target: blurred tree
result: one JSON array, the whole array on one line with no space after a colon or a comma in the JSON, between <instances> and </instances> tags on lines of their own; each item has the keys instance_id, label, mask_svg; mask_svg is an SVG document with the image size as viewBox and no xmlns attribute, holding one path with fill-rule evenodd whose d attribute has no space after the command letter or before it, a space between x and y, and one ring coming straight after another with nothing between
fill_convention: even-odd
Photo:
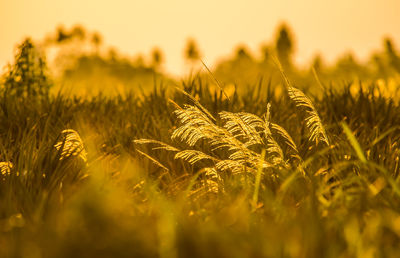
<instances>
[{"instance_id":1,"label":"blurred tree","mask_svg":"<svg viewBox=\"0 0 400 258\"><path fill-rule=\"evenodd\" d=\"M145 63L144 58L142 54L138 54L134 59L133 61L133 65L137 67L138 68L143 68L145 67Z\"/></svg>"},{"instance_id":2,"label":"blurred tree","mask_svg":"<svg viewBox=\"0 0 400 258\"><path fill-rule=\"evenodd\" d=\"M95 34L94 32L91 39L91 43L93 44L95 54L98 55L99 53L99 48L102 43L102 37L99 33L95 32Z\"/></svg>"},{"instance_id":3,"label":"blurred tree","mask_svg":"<svg viewBox=\"0 0 400 258\"><path fill-rule=\"evenodd\" d=\"M27 38L23 42L18 48L18 51L15 57L15 61L14 65L10 67L10 70L6 76L6 78L4 86L5 94L10 95L14 95L18 97L27 97L31 99L34 97L47 97L51 86L50 80L47 75L47 67L44 59L35 47L31 39Z\"/></svg>"},{"instance_id":4,"label":"blurred tree","mask_svg":"<svg viewBox=\"0 0 400 258\"><path fill-rule=\"evenodd\" d=\"M284 67L289 68L291 67L292 63L293 45L293 41L292 36L288 27L286 24L283 24L279 27L276 42L276 50L280 61Z\"/></svg>"},{"instance_id":5,"label":"blurred tree","mask_svg":"<svg viewBox=\"0 0 400 258\"><path fill-rule=\"evenodd\" d=\"M247 70L254 68L256 70L255 66L254 66L256 63L250 53L246 46L244 46L242 45L237 47L235 55L233 60L232 61L232 65L236 67L237 69L242 70L242 73L244 73L246 69Z\"/></svg>"},{"instance_id":6,"label":"blurred tree","mask_svg":"<svg viewBox=\"0 0 400 258\"><path fill-rule=\"evenodd\" d=\"M388 56L396 56L396 55L393 45L392 40L389 38L385 38L384 41L385 51Z\"/></svg>"},{"instance_id":7,"label":"blurred tree","mask_svg":"<svg viewBox=\"0 0 400 258\"><path fill-rule=\"evenodd\" d=\"M260 65L253 57L247 47L243 45L239 45L234 51L232 55L228 59L222 60L216 65L213 71L217 79L222 81L227 84L232 84L236 85L238 90L244 90L250 85L259 81L261 73Z\"/></svg>"},{"instance_id":8,"label":"blurred tree","mask_svg":"<svg viewBox=\"0 0 400 258\"><path fill-rule=\"evenodd\" d=\"M76 25L72 28L71 33L71 37L73 38L77 38L77 39L82 41L85 40L86 34L85 28L80 25Z\"/></svg>"},{"instance_id":9,"label":"blurred tree","mask_svg":"<svg viewBox=\"0 0 400 258\"><path fill-rule=\"evenodd\" d=\"M370 73L367 69L367 67L359 63L352 53L347 53L337 60L336 64L332 72L332 76L337 78L341 78L348 81L354 81L355 79L362 78L370 78L371 74Z\"/></svg>"},{"instance_id":10,"label":"blurred tree","mask_svg":"<svg viewBox=\"0 0 400 258\"><path fill-rule=\"evenodd\" d=\"M199 49L195 40L191 39L190 38L187 42L185 49L185 58L190 62L196 61L197 60L201 58L201 55Z\"/></svg>"},{"instance_id":11,"label":"blurred tree","mask_svg":"<svg viewBox=\"0 0 400 258\"><path fill-rule=\"evenodd\" d=\"M50 36L47 36L44 43L47 45L60 45L65 43L69 43L72 41L76 40L81 43L86 40L87 31L86 30L83 26L79 25L75 25L72 29L68 31L62 26L57 27L55 33Z\"/></svg>"},{"instance_id":12,"label":"blurred tree","mask_svg":"<svg viewBox=\"0 0 400 258\"><path fill-rule=\"evenodd\" d=\"M108 51L107 56L110 62L115 63L118 59L118 53L116 49L114 48L109 48Z\"/></svg>"},{"instance_id":13,"label":"blurred tree","mask_svg":"<svg viewBox=\"0 0 400 258\"><path fill-rule=\"evenodd\" d=\"M323 59L321 55L319 54L317 54L313 59L312 63L312 67L318 72L320 72L320 71L325 69L325 67Z\"/></svg>"},{"instance_id":14,"label":"blurred tree","mask_svg":"<svg viewBox=\"0 0 400 258\"><path fill-rule=\"evenodd\" d=\"M262 45L260 49L262 56L261 62L264 63L265 63L270 59L272 51L271 47L268 45L264 45L266 44Z\"/></svg>"},{"instance_id":15,"label":"blurred tree","mask_svg":"<svg viewBox=\"0 0 400 258\"><path fill-rule=\"evenodd\" d=\"M59 44L60 43L66 42L65 41L70 39L70 37L69 33L66 32L64 27L63 26L59 26L57 29L56 33L56 37L55 42Z\"/></svg>"},{"instance_id":16,"label":"blurred tree","mask_svg":"<svg viewBox=\"0 0 400 258\"><path fill-rule=\"evenodd\" d=\"M387 78L389 75L389 71L386 63L384 59L380 53L373 53L370 58L369 63L371 67L372 72L375 76L377 78Z\"/></svg>"},{"instance_id":17,"label":"blurred tree","mask_svg":"<svg viewBox=\"0 0 400 258\"><path fill-rule=\"evenodd\" d=\"M240 60L247 59L252 59L252 58L249 53L249 52L246 48L245 46L239 46L236 51L236 59L242 59Z\"/></svg>"},{"instance_id":18,"label":"blurred tree","mask_svg":"<svg viewBox=\"0 0 400 258\"><path fill-rule=\"evenodd\" d=\"M384 38L385 53L388 59L389 65L395 69L396 71L400 72L400 58L397 54L393 46L392 40L390 38L386 38L385 40Z\"/></svg>"},{"instance_id":19,"label":"blurred tree","mask_svg":"<svg viewBox=\"0 0 400 258\"><path fill-rule=\"evenodd\" d=\"M158 70L164 61L164 59L162 51L158 48L154 48L152 51L151 55L152 57L151 66L156 70Z\"/></svg>"}]
</instances>

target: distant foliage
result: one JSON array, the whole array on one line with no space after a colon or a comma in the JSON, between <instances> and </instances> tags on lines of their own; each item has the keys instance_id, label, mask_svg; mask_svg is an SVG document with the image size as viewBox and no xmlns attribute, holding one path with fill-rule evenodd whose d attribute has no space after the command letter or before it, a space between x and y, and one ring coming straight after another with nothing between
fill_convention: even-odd
<instances>
[{"instance_id":1,"label":"distant foliage","mask_svg":"<svg viewBox=\"0 0 400 258\"><path fill-rule=\"evenodd\" d=\"M283 66L287 67L291 65L292 62L291 57L292 59L293 49L293 41L292 36L287 25L284 24L280 26L278 34L276 41L276 48L278 56L283 65Z\"/></svg>"},{"instance_id":2,"label":"distant foliage","mask_svg":"<svg viewBox=\"0 0 400 258\"><path fill-rule=\"evenodd\" d=\"M18 48L18 52L15 58L15 62L11 67L6 77L3 89L6 95L10 95L18 97L35 98L48 96L50 87L52 86L51 82L47 74L47 69L45 60L33 43L31 39L27 38Z\"/></svg>"},{"instance_id":3,"label":"distant foliage","mask_svg":"<svg viewBox=\"0 0 400 258\"><path fill-rule=\"evenodd\" d=\"M195 40L191 39L190 38L187 42L185 49L185 57L187 60L192 62L201 58L201 54L197 44Z\"/></svg>"},{"instance_id":4,"label":"distant foliage","mask_svg":"<svg viewBox=\"0 0 400 258\"><path fill-rule=\"evenodd\" d=\"M164 61L164 57L162 51L158 48L154 48L152 51L151 55L152 57L151 65L154 69L158 70Z\"/></svg>"}]
</instances>

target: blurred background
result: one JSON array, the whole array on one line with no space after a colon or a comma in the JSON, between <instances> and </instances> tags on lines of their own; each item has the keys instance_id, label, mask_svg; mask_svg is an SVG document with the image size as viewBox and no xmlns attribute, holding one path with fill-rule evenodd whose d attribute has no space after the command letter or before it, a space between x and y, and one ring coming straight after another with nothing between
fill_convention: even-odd
<instances>
[{"instance_id":1,"label":"blurred background","mask_svg":"<svg viewBox=\"0 0 400 258\"><path fill-rule=\"evenodd\" d=\"M158 0L142 1L115 0L112 4L92 0L84 1L16 0L0 2L0 66L4 73L13 59L16 48L26 37L31 37L47 58L47 63L59 87L75 93L120 92L128 89L144 89L160 77L165 84L183 77L206 70L201 60L211 69L217 79L228 85L236 85L239 89L245 85L274 80L272 57L278 57L289 74L301 88L310 87L309 74L311 67L315 68L322 80L330 81L332 77L349 81L360 77L374 80L392 77L392 73L399 70L400 64L397 45L400 40L400 2L396 0L374 0L334 1L322 0L317 2L312 0L298 1L289 0L277 1L250 0L246 1L185 1L181 0L163 1Z\"/></svg>"}]
</instances>

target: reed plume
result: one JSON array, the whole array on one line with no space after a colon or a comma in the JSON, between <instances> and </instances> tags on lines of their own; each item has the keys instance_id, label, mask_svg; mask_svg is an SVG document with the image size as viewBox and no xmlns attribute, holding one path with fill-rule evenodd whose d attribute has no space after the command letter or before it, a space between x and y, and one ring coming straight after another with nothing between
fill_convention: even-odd
<instances>
[{"instance_id":1,"label":"reed plume","mask_svg":"<svg viewBox=\"0 0 400 258\"><path fill-rule=\"evenodd\" d=\"M3 177L3 181L7 176L10 176L11 172L12 167L13 169L13 164L10 162L0 162L0 176Z\"/></svg>"},{"instance_id":2,"label":"reed plume","mask_svg":"<svg viewBox=\"0 0 400 258\"><path fill-rule=\"evenodd\" d=\"M77 156L85 162L87 161L87 153L84 147L83 142L79 135L75 130L71 129L67 129L62 131L60 135L60 139L54 146L60 153L60 160L73 156Z\"/></svg>"}]
</instances>

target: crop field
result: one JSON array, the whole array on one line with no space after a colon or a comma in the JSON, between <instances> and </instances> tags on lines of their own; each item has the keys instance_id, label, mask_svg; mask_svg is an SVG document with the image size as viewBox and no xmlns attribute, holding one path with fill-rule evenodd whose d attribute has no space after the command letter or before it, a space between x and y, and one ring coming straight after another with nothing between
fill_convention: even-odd
<instances>
[{"instance_id":1,"label":"crop field","mask_svg":"<svg viewBox=\"0 0 400 258\"><path fill-rule=\"evenodd\" d=\"M290 61L287 49L272 51L257 63L242 49L238 50L236 58L212 70L205 63L197 62L190 76L177 79L168 77L156 68L127 63L118 57L111 60L96 53L75 58L76 67L65 70L61 76L53 77L47 73L46 63L31 40L27 39L19 45L14 61L2 76L0 96L0 257L25 257L30 258L53 257L185 257L400 257L400 114L400 58L390 40L385 41L385 48L372 65L358 64L349 56L331 67L323 66L316 60L311 68L296 68ZM192 45L190 61L199 60ZM74 84L85 91L78 92L66 87ZM123 87L124 83L128 85L140 84L141 88ZM140 74L132 79L127 75ZM102 92L101 85L108 88Z\"/></svg>"}]
</instances>

